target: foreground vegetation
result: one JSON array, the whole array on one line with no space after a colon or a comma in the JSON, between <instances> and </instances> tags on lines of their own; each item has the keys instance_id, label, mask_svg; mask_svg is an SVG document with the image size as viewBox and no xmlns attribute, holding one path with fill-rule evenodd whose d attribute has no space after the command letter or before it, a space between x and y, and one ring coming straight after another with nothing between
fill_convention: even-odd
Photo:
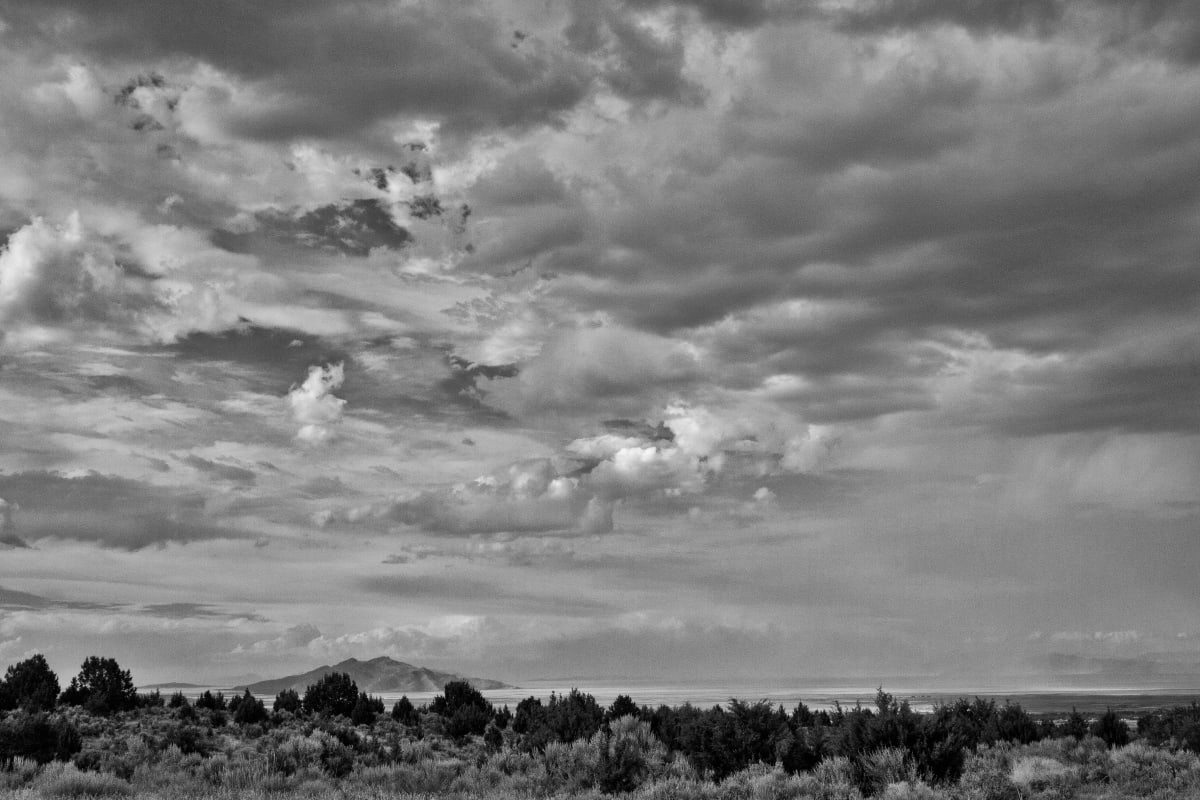
<instances>
[{"instance_id":1,"label":"foreground vegetation","mask_svg":"<svg viewBox=\"0 0 1200 800\"><path fill-rule=\"evenodd\" d=\"M497 709L466 683L451 683L430 705L417 708L404 697L387 712L382 702L359 691L347 675L328 675L302 693L283 692L268 703L247 693L229 698L207 692L196 700L135 693L131 677L110 659L89 658L64 692L40 656L9 668L0 690L0 793L19 798L147 797L188 798L294 796L349 799L415 795L501 798L600 797L618 794L648 800L786 800L790 798L916 800L1067 800L1074 798L1200 798L1200 705L1163 710L1140 718L1134 732L1112 712L1090 721L1075 713L1062 720L1035 719L1016 705L964 699L919 715L880 689L874 706L813 712L802 704L789 711L765 702L737 701L713 708L640 706L624 695L606 709L580 691Z\"/></svg>"}]
</instances>

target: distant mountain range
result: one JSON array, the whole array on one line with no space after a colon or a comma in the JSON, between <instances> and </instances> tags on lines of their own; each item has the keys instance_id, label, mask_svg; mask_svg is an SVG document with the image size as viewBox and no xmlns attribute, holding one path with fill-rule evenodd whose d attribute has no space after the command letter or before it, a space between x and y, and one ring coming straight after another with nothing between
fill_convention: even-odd
<instances>
[{"instance_id":1,"label":"distant mountain range","mask_svg":"<svg viewBox=\"0 0 1200 800\"><path fill-rule=\"evenodd\" d=\"M1175 652L1145 653L1135 657L1123 658L1086 656L1058 653L1048 654L1043 660L1043 665L1049 672L1066 675L1086 675L1143 678L1175 676L1200 676L1200 660L1195 652Z\"/></svg>"},{"instance_id":2,"label":"distant mountain range","mask_svg":"<svg viewBox=\"0 0 1200 800\"><path fill-rule=\"evenodd\" d=\"M446 684L452 681L468 681L475 689L483 690L516 688L499 681L463 676L416 666L382 656L366 661L351 658L331 666L322 666L304 673L260 681L244 686L233 687L237 692L247 689L256 696L272 696L291 688L302 695L308 686L314 684L325 675L333 673L347 673L361 690L370 694L421 692L435 692L443 690Z\"/></svg>"}]
</instances>

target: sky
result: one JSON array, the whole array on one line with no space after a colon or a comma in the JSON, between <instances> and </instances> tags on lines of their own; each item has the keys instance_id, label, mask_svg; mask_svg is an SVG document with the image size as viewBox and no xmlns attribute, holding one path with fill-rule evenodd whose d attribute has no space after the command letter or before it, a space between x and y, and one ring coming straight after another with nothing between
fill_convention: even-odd
<instances>
[{"instance_id":1,"label":"sky","mask_svg":"<svg viewBox=\"0 0 1200 800\"><path fill-rule=\"evenodd\" d=\"M1058 669L1130 663L1139 678L1200 666L1200 7L1186 0L478 0L449 3L410 0L0 0L0 665L43 652L65 682L88 654L113 657L139 681L222 682L377 656L513 682L541 678L782 680L909 675L968 686L1005 675L1036 684Z\"/></svg>"}]
</instances>

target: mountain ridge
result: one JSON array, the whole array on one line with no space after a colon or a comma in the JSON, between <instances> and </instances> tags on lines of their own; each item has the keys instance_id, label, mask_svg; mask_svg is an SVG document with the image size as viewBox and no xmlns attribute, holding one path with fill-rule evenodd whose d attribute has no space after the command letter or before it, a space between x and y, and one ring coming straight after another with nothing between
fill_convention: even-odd
<instances>
[{"instance_id":1,"label":"mountain ridge","mask_svg":"<svg viewBox=\"0 0 1200 800\"><path fill-rule=\"evenodd\" d=\"M326 675L334 673L347 673L361 691L371 694L442 691L450 681L466 681L479 690L517 688L493 679L470 677L413 665L383 655L366 661L350 658L333 665L322 665L306 672L232 687L234 691L248 690L254 695L275 695L290 688L302 694L308 686L314 684Z\"/></svg>"}]
</instances>

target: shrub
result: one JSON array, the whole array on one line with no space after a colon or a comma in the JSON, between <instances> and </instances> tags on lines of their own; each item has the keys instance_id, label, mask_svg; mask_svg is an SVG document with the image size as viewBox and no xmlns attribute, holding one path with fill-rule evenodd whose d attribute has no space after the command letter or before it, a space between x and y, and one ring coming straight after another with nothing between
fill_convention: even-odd
<instances>
[{"instance_id":1,"label":"shrub","mask_svg":"<svg viewBox=\"0 0 1200 800\"><path fill-rule=\"evenodd\" d=\"M1174 753L1140 743L1135 743L1112 750L1106 778L1125 796L1146 796L1161 792L1195 789L1200 785L1200 760L1195 755L1184 752Z\"/></svg>"},{"instance_id":2,"label":"shrub","mask_svg":"<svg viewBox=\"0 0 1200 800\"><path fill-rule=\"evenodd\" d=\"M34 784L42 797L63 799L125 797L130 796L133 792L129 783L111 774L81 772L73 765L66 764L51 768L47 768Z\"/></svg>"},{"instance_id":3,"label":"shrub","mask_svg":"<svg viewBox=\"0 0 1200 800\"><path fill-rule=\"evenodd\" d=\"M18 757L28 758L42 764L55 760L66 761L81 750L82 742L78 729L63 717L52 717L43 712L33 715L22 713L12 716L0 724L0 762L7 763Z\"/></svg>"},{"instance_id":4,"label":"shrub","mask_svg":"<svg viewBox=\"0 0 1200 800\"><path fill-rule=\"evenodd\" d=\"M0 770L0 790L11 790L21 788L32 781L38 774L40 765L34 760L19 756L13 758L8 764L7 769Z\"/></svg>"},{"instance_id":5,"label":"shrub","mask_svg":"<svg viewBox=\"0 0 1200 800\"><path fill-rule=\"evenodd\" d=\"M650 724L632 716L624 716L609 722L607 735L603 731L596 734L593 740L598 741L601 748L601 764L600 785L605 792L629 792L662 773L667 757L666 748L651 731Z\"/></svg>"},{"instance_id":6,"label":"shrub","mask_svg":"<svg viewBox=\"0 0 1200 800\"><path fill-rule=\"evenodd\" d=\"M1056 759L1043 756L1030 755L1018 758L1014 761L1010 774L1010 779L1019 789L1038 791L1054 788L1064 791L1078 783L1076 770L1069 767Z\"/></svg>"},{"instance_id":7,"label":"shrub","mask_svg":"<svg viewBox=\"0 0 1200 800\"><path fill-rule=\"evenodd\" d=\"M1021 800L1019 790L1010 778L1010 767L1008 751L1000 749L984 748L967 758L959 785L960 792L964 800Z\"/></svg>"}]
</instances>

